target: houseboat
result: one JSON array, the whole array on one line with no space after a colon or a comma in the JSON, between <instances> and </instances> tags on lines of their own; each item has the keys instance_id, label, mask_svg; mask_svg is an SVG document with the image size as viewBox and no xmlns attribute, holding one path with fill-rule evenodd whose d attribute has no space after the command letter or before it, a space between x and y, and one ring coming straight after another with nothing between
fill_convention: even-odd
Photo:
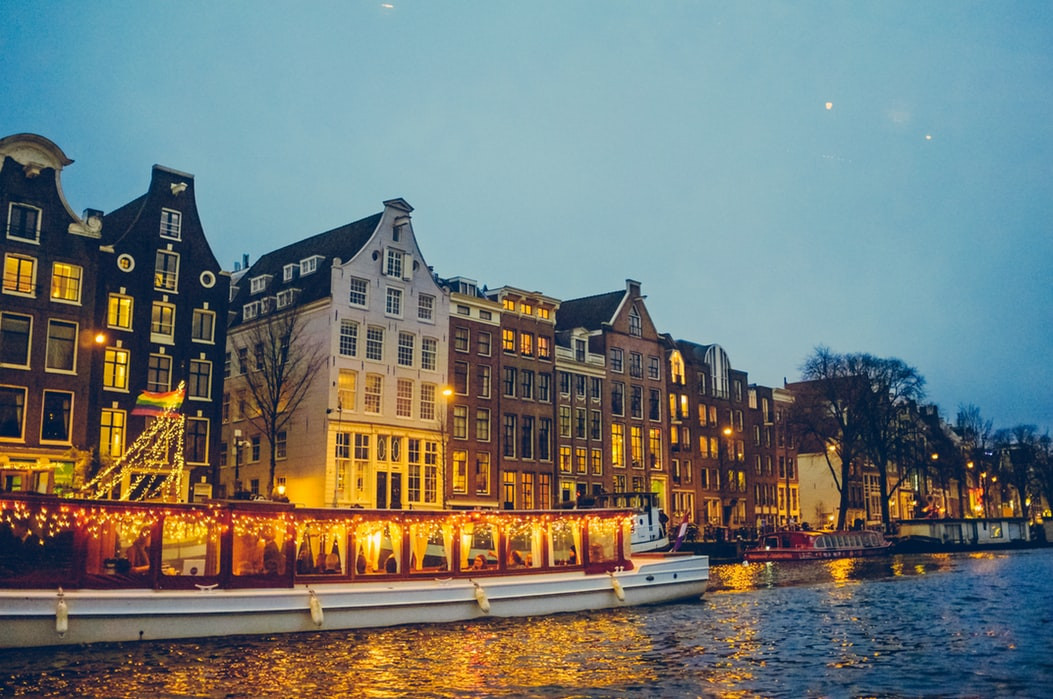
<instances>
[{"instance_id":1,"label":"houseboat","mask_svg":"<svg viewBox=\"0 0 1053 699\"><path fill-rule=\"evenodd\" d=\"M305 509L288 504L256 501L216 501L199 504L134 503L9 494L0 499L0 648L347 629L571 612L699 598L707 588L709 558L687 554L630 552L631 510L587 509L551 511L424 511Z\"/></svg>"},{"instance_id":2,"label":"houseboat","mask_svg":"<svg viewBox=\"0 0 1053 699\"><path fill-rule=\"evenodd\" d=\"M764 535L756 547L745 550L744 557L747 562L822 560L882 555L890 551L891 543L885 539L881 533L870 530L822 532L786 530Z\"/></svg>"},{"instance_id":3,"label":"houseboat","mask_svg":"<svg viewBox=\"0 0 1053 699\"><path fill-rule=\"evenodd\" d=\"M1031 545L1030 526L1027 518L1003 518L937 519L915 519L899 521L893 548L898 552L935 552L1026 547Z\"/></svg>"}]
</instances>

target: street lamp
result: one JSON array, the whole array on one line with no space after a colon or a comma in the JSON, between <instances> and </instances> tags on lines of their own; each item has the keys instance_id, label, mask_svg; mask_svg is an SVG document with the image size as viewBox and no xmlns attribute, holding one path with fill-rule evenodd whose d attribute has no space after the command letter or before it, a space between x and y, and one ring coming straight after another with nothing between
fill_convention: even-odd
<instances>
[{"instance_id":1,"label":"street lamp","mask_svg":"<svg viewBox=\"0 0 1053 699\"><path fill-rule=\"evenodd\" d=\"M451 387L445 386L441 389L442 401L441 411L438 416L439 422L441 457L441 471L439 481L441 490L440 497L440 505L442 509L446 509L447 475L447 425L449 406L449 399L454 393Z\"/></svg>"}]
</instances>

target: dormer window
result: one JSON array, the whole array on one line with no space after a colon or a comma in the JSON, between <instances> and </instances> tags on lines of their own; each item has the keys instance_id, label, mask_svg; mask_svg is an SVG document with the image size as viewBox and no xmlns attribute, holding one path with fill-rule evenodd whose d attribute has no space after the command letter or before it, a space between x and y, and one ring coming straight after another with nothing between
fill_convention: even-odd
<instances>
[{"instance_id":1,"label":"dormer window","mask_svg":"<svg viewBox=\"0 0 1053 699\"><path fill-rule=\"evenodd\" d=\"M259 314L260 305L258 301L253 301L243 306L243 319L247 321L257 317Z\"/></svg>"},{"instance_id":2,"label":"dormer window","mask_svg":"<svg viewBox=\"0 0 1053 699\"><path fill-rule=\"evenodd\" d=\"M283 268L283 281L286 282L292 281L295 277L295 273L299 266L295 264L286 264Z\"/></svg>"},{"instance_id":3,"label":"dormer window","mask_svg":"<svg viewBox=\"0 0 1053 699\"><path fill-rule=\"evenodd\" d=\"M268 296L260 299L260 312L264 314L269 313L275 310L276 302L276 297L272 296Z\"/></svg>"},{"instance_id":4,"label":"dormer window","mask_svg":"<svg viewBox=\"0 0 1053 699\"><path fill-rule=\"evenodd\" d=\"M316 255L300 260L300 275L303 276L310 274L316 271L322 256Z\"/></svg>"},{"instance_id":5,"label":"dormer window","mask_svg":"<svg viewBox=\"0 0 1053 699\"><path fill-rule=\"evenodd\" d=\"M293 304L298 290L294 289L287 289L278 293L277 298L277 308L279 309L287 307Z\"/></svg>"},{"instance_id":6,"label":"dormer window","mask_svg":"<svg viewBox=\"0 0 1053 699\"><path fill-rule=\"evenodd\" d=\"M174 210L162 208L161 212L160 229L160 233L161 237L175 240L181 240L181 213Z\"/></svg>"},{"instance_id":7,"label":"dormer window","mask_svg":"<svg viewBox=\"0 0 1053 699\"><path fill-rule=\"evenodd\" d=\"M403 275L404 252L389 248L386 250L385 265L385 275L387 276L401 279Z\"/></svg>"},{"instance_id":8,"label":"dormer window","mask_svg":"<svg viewBox=\"0 0 1053 699\"><path fill-rule=\"evenodd\" d=\"M261 293L266 290L268 284L271 278L271 275L261 275L250 279L250 294L254 294Z\"/></svg>"}]
</instances>

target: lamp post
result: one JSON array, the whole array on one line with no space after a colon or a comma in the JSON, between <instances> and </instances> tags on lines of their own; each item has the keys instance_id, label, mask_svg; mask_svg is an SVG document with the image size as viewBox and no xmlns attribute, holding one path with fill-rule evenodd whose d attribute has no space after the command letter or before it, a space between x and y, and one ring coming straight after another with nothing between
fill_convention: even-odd
<instances>
[{"instance_id":1,"label":"lamp post","mask_svg":"<svg viewBox=\"0 0 1053 699\"><path fill-rule=\"evenodd\" d=\"M448 459L447 450L447 425L449 406L449 399L453 394L453 390L448 386L444 386L441 391L442 399L441 411L438 416L439 421L441 459L441 471L439 481L441 490L440 497L440 505L442 509L446 509L447 475L447 463Z\"/></svg>"},{"instance_id":2,"label":"lamp post","mask_svg":"<svg viewBox=\"0 0 1053 699\"><path fill-rule=\"evenodd\" d=\"M233 442L235 471L234 494L235 499L239 498L242 492L242 486L240 478L240 452L242 448L248 444L248 441L242 439L242 431L236 428L233 433L234 437Z\"/></svg>"}]
</instances>

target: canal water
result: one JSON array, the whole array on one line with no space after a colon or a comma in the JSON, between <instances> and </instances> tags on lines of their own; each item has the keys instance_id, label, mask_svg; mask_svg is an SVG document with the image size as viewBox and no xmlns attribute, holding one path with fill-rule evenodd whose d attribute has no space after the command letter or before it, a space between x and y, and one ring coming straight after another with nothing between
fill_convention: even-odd
<instances>
[{"instance_id":1,"label":"canal water","mask_svg":"<svg viewBox=\"0 0 1053 699\"><path fill-rule=\"evenodd\" d=\"M662 606L537 618L352 632L101 646L91 648L0 652L0 696L67 697L745 697L1053 697L1053 548L1019 551L945 555L908 555L866 560L713 566L710 590L703 600Z\"/></svg>"}]
</instances>

